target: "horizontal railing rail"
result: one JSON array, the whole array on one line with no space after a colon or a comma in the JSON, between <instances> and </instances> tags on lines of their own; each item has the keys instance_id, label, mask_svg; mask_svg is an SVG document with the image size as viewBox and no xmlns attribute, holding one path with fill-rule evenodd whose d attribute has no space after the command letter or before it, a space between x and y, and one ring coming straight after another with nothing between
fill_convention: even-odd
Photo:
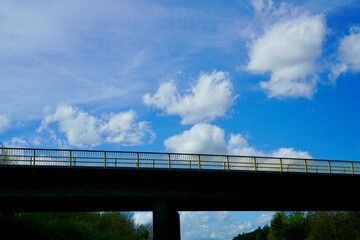
<instances>
[{"instance_id":1,"label":"horizontal railing rail","mask_svg":"<svg viewBox=\"0 0 360 240\"><path fill-rule=\"evenodd\" d=\"M75 167L90 167L113 168L143 168L166 169L211 170L234 171L270 172L287 173L326 174L335 174L360 175L360 161L350 161L288 158L272 157L246 156L224 155L196 154L172 153L112 151L56 149L14 148L0 147L0 165L29 166L35 167L40 166Z\"/></svg>"}]
</instances>

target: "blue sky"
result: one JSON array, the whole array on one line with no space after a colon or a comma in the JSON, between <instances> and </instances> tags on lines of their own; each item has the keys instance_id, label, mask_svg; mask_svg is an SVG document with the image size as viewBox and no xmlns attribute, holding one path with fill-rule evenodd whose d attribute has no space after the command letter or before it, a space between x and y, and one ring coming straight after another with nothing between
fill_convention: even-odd
<instances>
[{"instance_id":1,"label":"blue sky","mask_svg":"<svg viewBox=\"0 0 360 240\"><path fill-rule=\"evenodd\" d=\"M356 1L267 1L263 0L233 1L69 1L54 2L42 1L4 1L0 7L0 136L0 142L7 146L48 148L76 148L113 150L210 153L250 155L264 155L307 158L360 160L359 94L360 90L360 3ZM196 213L204 226L217 225L206 234L191 234L183 239L224 239L232 236L219 237L216 233L230 226L241 225L239 231L250 231L259 217L269 213ZM189 227L187 232L198 231Z\"/></svg>"}]
</instances>

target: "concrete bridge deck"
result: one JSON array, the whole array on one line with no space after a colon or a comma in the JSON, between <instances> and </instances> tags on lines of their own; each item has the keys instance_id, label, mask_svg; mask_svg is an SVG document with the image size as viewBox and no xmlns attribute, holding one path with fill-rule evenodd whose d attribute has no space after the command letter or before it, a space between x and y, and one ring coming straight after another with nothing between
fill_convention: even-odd
<instances>
[{"instance_id":1,"label":"concrete bridge deck","mask_svg":"<svg viewBox=\"0 0 360 240\"><path fill-rule=\"evenodd\" d=\"M154 239L180 239L179 218L177 211L258 211L269 210L273 211L286 210L360 210L360 175L358 162L348 162L306 159L267 158L213 155L198 155L151 153L137 153L90 151L59 150L19 149L2 148L0 156L0 211L154 211Z\"/></svg>"}]
</instances>

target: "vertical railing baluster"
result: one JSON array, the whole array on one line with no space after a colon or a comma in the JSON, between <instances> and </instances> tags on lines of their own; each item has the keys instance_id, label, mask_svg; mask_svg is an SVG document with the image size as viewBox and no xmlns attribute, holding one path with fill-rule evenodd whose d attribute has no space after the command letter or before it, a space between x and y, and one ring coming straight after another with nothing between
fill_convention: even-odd
<instances>
[{"instance_id":1,"label":"vertical railing baluster","mask_svg":"<svg viewBox=\"0 0 360 240\"><path fill-rule=\"evenodd\" d=\"M229 172L229 156L225 156L227 157L227 169Z\"/></svg>"},{"instance_id":2,"label":"vertical railing baluster","mask_svg":"<svg viewBox=\"0 0 360 240\"><path fill-rule=\"evenodd\" d=\"M171 169L171 156L169 152L168 157L168 167L170 171Z\"/></svg>"},{"instance_id":3,"label":"vertical railing baluster","mask_svg":"<svg viewBox=\"0 0 360 240\"><path fill-rule=\"evenodd\" d=\"M72 166L72 152L70 149L69 154L70 160L69 158L70 162L70 169Z\"/></svg>"},{"instance_id":4,"label":"vertical railing baluster","mask_svg":"<svg viewBox=\"0 0 360 240\"><path fill-rule=\"evenodd\" d=\"M352 176L354 176L354 173L353 162L351 162L351 166Z\"/></svg>"},{"instance_id":5,"label":"vertical railing baluster","mask_svg":"<svg viewBox=\"0 0 360 240\"><path fill-rule=\"evenodd\" d=\"M254 168L255 172L257 172L257 168L256 157L254 157Z\"/></svg>"},{"instance_id":6,"label":"vertical railing baluster","mask_svg":"<svg viewBox=\"0 0 360 240\"><path fill-rule=\"evenodd\" d=\"M307 160L305 158L304 162L305 166L305 174L307 174Z\"/></svg>"},{"instance_id":7,"label":"vertical railing baluster","mask_svg":"<svg viewBox=\"0 0 360 240\"><path fill-rule=\"evenodd\" d=\"M200 155L198 155L198 165L200 171L201 169L201 164L200 159Z\"/></svg>"},{"instance_id":8,"label":"vertical railing baluster","mask_svg":"<svg viewBox=\"0 0 360 240\"><path fill-rule=\"evenodd\" d=\"M330 161L328 161L329 175L331 175L331 168Z\"/></svg>"},{"instance_id":9,"label":"vertical railing baluster","mask_svg":"<svg viewBox=\"0 0 360 240\"><path fill-rule=\"evenodd\" d=\"M139 153L137 153L137 163L136 164L138 170L140 166L139 163Z\"/></svg>"},{"instance_id":10,"label":"vertical railing baluster","mask_svg":"<svg viewBox=\"0 0 360 240\"><path fill-rule=\"evenodd\" d=\"M106 152L104 150L104 168L106 168Z\"/></svg>"},{"instance_id":11,"label":"vertical railing baluster","mask_svg":"<svg viewBox=\"0 0 360 240\"><path fill-rule=\"evenodd\" d=\"M279 161L280 159L280 172L283 173L282 164L282 159L280 157Z\"/></svg>"},{"instance_id":12,"label":"vertical railing baluster","mask_svg":"<svg viewBox=\"0 0 360 240\"><path fill-rule=\"evenodd\" d=\"M33 153L33 167L35 167L35 161L36 151L34 148Z\"/></svg>"}]
</instances>

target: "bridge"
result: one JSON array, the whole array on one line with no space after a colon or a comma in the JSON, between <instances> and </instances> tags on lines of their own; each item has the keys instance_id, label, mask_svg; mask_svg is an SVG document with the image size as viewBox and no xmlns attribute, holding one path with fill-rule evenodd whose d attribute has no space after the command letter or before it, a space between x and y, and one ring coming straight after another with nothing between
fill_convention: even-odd
<instances>
[{"instance_id":1,"label":"bridge","mask_svg":"<svg viewBox=\"0 0 360 240\"><path fill-rule=\"evenodd\" d=\"M142 152L104 151L15 148L0 148L0 211L153 211L154 239L180 239L180 228L178 211L230 211L331 210L360 210L360 190L360 161L344 161L247 156Z\"/></svg>"}]
</instances>

